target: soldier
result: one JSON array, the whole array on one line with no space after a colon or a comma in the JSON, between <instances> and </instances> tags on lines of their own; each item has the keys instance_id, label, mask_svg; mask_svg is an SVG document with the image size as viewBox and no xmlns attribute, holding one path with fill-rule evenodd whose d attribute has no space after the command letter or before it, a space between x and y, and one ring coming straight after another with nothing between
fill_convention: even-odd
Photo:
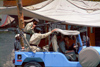
<instances>
[{"instance_id":1,"label":"soldier","mask_svg":"<svg viewBox=\"0 0 100 67\"><path fill-rule=\"evenodd\" d=\"M41 29L40 28L36 28L36 29L35 33L31 36L29 43L30 43L30 47L31 47L33 52L40 51L40 48L36 46L40 45L39 44L41 40L41 39L45 38L51 34L58 29L53 29L53 30L44 34L41 34Z\"/></svg>"},{"instance_id":2,"label":"soldier","mask_svg":"<svg viewBox=\"0 0 100 67\"><path fill-rule=\"evenodd\" d=\"M17 50L21 49L20 38L20 34L16 34L15 37L14 48L15 51L19 51Z\"/></svg>"},{"instance_id":3,"label":"soldier","mask_svg":"<svg viewBox=\"0 0 100 67\"><path fill-rule=\"evenodd\" d=\"M39 21L38 19L34 18L33 21L27 24L24 29L24 32L31 35L34 33L34 29L37 24Z\"/></svg>"}]
</instances>

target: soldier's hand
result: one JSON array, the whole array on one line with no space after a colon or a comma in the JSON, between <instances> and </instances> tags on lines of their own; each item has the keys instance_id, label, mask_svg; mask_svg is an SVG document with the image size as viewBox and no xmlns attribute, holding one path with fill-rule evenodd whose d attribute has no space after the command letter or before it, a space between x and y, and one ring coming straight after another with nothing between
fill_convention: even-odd
<instances>
[{"instance_id":1,"label":"soldier's hand","mask_svg":"<svg viewBox=\"0 0 100 67\"><path fill-rule=\"evenodd\" d=\"M33 29L37 26L33 24L32 30Z\"/></svg>"},{"instance_id":2,"label":"soldier's hand","mask_svg":"<svg viewBox=\"0 0 100 67\"><path fill-rule=\"evenodd\" d=\"M57 29L53 29L51 32L57 31Z\"/></svg>"}]
</instances>

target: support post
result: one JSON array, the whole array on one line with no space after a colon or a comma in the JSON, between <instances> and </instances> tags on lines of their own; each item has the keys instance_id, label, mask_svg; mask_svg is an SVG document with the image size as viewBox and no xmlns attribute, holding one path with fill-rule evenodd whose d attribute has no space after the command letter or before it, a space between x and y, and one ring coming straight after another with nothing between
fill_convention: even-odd
<instances>
[{"instance_id":1,"label":"support post","mask_svg":"<svg viewBox=\"0 0 100 67\"><path fill-rule=\"evenodd\" d=\"M24 22L23 14L22 9L22 0L16 0L17 8L18 11L18 15L19 27L20 30L24 28L25 25ZM22 48L24 48L24 44L22 36L21 37L21 43L20 41Z\"/></svg>"}]
</instances>

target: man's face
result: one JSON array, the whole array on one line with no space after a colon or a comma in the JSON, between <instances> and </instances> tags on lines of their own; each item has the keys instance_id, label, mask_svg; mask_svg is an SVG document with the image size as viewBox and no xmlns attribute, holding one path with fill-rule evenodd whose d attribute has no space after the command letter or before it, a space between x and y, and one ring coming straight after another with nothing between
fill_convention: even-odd
<instances>
[{"instance_id":1,"label":"man's face","mask_svg":"<svg viewBox=\"0 0 100 67\"><path fill-rule=\"evenodd\" d=\"M36 26L38 22L36 21L33 22Z\"/></svg>"},{"instance_id":2,"label":"man's face","mask_svg":"<svg viewBox=\"0 0 100 67\"><path fill-rule=\"evenodd\" d=\"M65 38L66 43L69 39L68 37L65 37Z\"/></svg>"}]
</instances>

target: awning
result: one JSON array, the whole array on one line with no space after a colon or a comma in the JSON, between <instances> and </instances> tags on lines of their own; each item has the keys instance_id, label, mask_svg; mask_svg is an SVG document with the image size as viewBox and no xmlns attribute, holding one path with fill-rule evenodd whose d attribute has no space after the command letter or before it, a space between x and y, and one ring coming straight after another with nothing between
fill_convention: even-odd
<instances>
[{"instance_id":1,"label":"awning","mask_svg":"<svg viewBox=\"0 0 100 67\"><path fill-rule=\"evenodd\" d=\"M83 1L82 0L76 1L78 0L48 0L46 1L35 5L24 7L23 8L23 12L24 16L30 17L34 17L36 18L45 20L54 22L61 21L65 24L79 25L84 26L100 27L100 9L99 5L100 7L100 2ZM1 7L0 10L0 14L16 15L17 15L17 7Z\"/></svg>"}]
</instances>

